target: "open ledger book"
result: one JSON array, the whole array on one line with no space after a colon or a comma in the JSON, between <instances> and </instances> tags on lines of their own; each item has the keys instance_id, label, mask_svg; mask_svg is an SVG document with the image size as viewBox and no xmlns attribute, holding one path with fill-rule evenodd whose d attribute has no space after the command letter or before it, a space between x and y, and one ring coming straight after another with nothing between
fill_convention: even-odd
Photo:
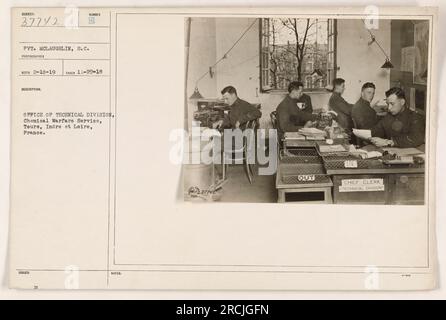
<instances>
[{"instance_id":1,"label":"open ledger book","mask_svg":"<svg viewBox=\"0 0 446 320\"><path fill-rule=\"evenodd\" d=\"M271 8L217 8L14 8L11 12L12 34L12 105L10 267L10 287L24 289L196 289L297 290L427 290L436 287L435 210L435 128L436 106L434 53L420 56L422 63L414 72L416 81L426 89L426 137L425 164L417 167L387 167L375 159L376 168L368 167L359 160L342 160L318 154L316 149L290 150L286 159L278 156L280 145L269 115L285 97L274 93L287 90L270 72L270 62L261 49L272 45L271 26L292 15L296 21L313 19L323 31L337 24L337 51L334 55L320 51L321 56L334 60L351 83L343 96L351 103L359 94L361 81L375 81L377 88L376 95L381 97L390 85L390 77L381 75L383 57L379 51L366 48L369 35L363 21L368 19L362 8ZM185 163L182 154L201 157L193 148L206 146L219 134L216 129L204 139L188 138L195 133L193 124L202 124L199 133L206 134L213 121L232 119L235 113L212 106L213 101L221 101L221 89L228 86L236 87L238 97L256 106L250 113L258 116L255 134L258 143L255 166ZM431 8L380 8L379 28L373 30L389 53L393 27L411 25L423 50L435 52L436 10ZM314 109L322 108L329 97L327 92L310 93ZM309 50L327 50L330 34L325 34L325 40L316 44L314 36L307 39ZM328 70L310 73L315 85L327 83ZM230 105L235 93L229 88L224 101ZM182 148L190 140L192 152ZM346 151L327 147L330 152ZM203 190L205 182L213 187ZM283 66L293 66L285 60Z\"/></svg>"}]
</instances>

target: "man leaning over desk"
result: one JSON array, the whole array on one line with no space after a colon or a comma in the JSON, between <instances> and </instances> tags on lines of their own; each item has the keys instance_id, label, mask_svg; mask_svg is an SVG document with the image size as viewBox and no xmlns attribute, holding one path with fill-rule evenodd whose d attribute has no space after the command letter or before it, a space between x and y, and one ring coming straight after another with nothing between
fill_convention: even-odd
<instances>
[{"instance_id":1,"label":"man leaning over desk","mask_svg":"<svg viewBox=\"0 0 446 320\"><path fill-rule=\"evenodd\" d=\"M387 91L386 93L388 108L388 113L384 118L379 121L377 125L372 128L371 133L372 137L370 140L376 147L398 147L402 148L417 147L425 143L425 125L424 118L420 115L409 109L406 104L405 93L401 88L394 87Z\"/></svg>"},{"instance_id":2,"label":"man leaning over desk","mask_svg":"<svg viewBox=\"0 0 446 320\"><path fill-rule=\"evenodd\" d=\"M235 129L240 127L247 123L248 121L255 120L261 117L261 111L246 101L243 100L238 97L236 89L232 86L226 86L221 92L223 99L226 104L230 106L229 115L222 120L217 121L213 125L214 128L230 128Z\"/></svg>"}]
</instances>

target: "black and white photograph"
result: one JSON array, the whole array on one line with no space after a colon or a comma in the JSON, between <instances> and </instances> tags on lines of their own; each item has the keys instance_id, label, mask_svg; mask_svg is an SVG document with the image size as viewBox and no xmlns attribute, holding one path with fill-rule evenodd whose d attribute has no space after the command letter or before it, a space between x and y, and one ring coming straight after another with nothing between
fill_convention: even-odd
<instances>
[{"instance_id":1,"label":"black and white photograph","mask_svg":"<svg viewBox=\"0 0 446 320\"><path fill-rule=\"evenodd\" d=\"M381 291L381 296L405 296L407 291L436 290L444 279L441 275L443 232L442 185L444 111L440 109L445 94L440 76L444 67L439 8L418 4L396 7L382 5L294 4L287 6L271 6L97 7L58 4L54 7L10 7L9 71L10 113L6 118L10 129L8 187L7 259L4 264L8 294L58 290L134 290L138 295L147 290L165 293L190 291L208 298L238 292L240 299L261 292L275 296L344 292L344 297ZM225 315L229 318L266 315L269 308L241 303L226 309L180 303L172 313L177 317Z\"/></svg>"},{"instance_id":2,"label":"black and white photograph","mask_svg":"<svg viewBox=\"0 0 446 320\"><path fill-rule=\"evenodd\" d=\"M429 82L430 44L429 21L412 19L358 18L333 18L327 15L297 16L287 15L276 17L189 17L185 19L186 85L185 96L185 125L189 135L186 145L184 172L184 192L186 201L246 202L250 203L273 202L348 204L422 205L425 201L426 121L429 111Z\"/></svg>"}]
</instances>

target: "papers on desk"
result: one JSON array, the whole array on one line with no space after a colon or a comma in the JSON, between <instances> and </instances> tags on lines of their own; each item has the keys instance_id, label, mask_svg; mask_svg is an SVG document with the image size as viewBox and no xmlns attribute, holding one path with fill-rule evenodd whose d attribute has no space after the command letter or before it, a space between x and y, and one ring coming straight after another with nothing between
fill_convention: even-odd
<instances>
[{"instance_id":1,"label":"papers on desk","mask_svg":"<svg viewBox=\"0 0 446 320\"><path fill-rule=\"evenodd\" d=\"M302 128L298 130L300 134L305 136L307 140L316 140L318 141L325 140L326 134L326 132L322 130L315 128Z\"/></svg>"},{"instance_id":2,"label":"papers on desk","mask_svg":"<svg viewBox=\"0 0 446 320\"><path fill-rule=\"evenodd\" d=\"M347 150L343 145L339 145L318 145L320 153L339 153L346 152Z\"/></svg>"},{"instance_id":3,"label":"papers on desk","mask_svg":"<svg viewBox=\"0 0 446 320\"><path fill-rule=\"evenodd\" d=\"M322 130L320 130L316 128L302 128L297 132L285 132L284 135L284 139L288 141L293 140L325 140L326 132Z\"/></svg>"},{"instance_id":4,"label":"papers on desk","mask_svg":"<svg viewBox=\"0 0 446 320\"><path fill-rule=\"evenodd\" d=\"M353 134L357 137L364 140L368 140L372 137L371 134L371 130L359 129L353 129Z\"/></svg>"},{"instance_id":5,"label":"papers on desk","mask_svg":"<svg viewBox=\"0 0 446 320\"><path fill-rule=\"evenodd\" d=\"M315 128L301 128L300 130L299 128L299 133L301 133L303 135L321 135L325 136L326 134L326 132L322 130Z\"/></svg>"},{"instance_id":6,"label":"papers on desk","mask_svg":"<svg viewBox=\"0 0 446 320\"><path fill-rule=\"evenodd\" d=\"M363 152L362 154L362 152L358 154L362 159L367 159L378 158L382 157L383 154L377 151L372 151L368 152L367 151Z\"/></svg>"},{"instance_id":7,"label":"papers on desk","mask_svg":"<svg viewBox=\"0 0 446 320\"><path fill-rule=\"evenodd\" d=\"M355 156L361 157L363 159L367 159L378 158L382 157L383 154L380 152L376 150L370 150L360 149L356 149L354 145L350 145L349 148L349 153Z\"/></svg>"},{"instance_id":8,"label":"papers on desk","mask_svg":"<svg viewBox=\"0 0 446 320\"><path fill-rule=\"evenodd\" d=\"M396 165L409 164L413 164L414 162L414 160L412 156L404 156L406 157L396 158L398 159L383 160L383 163L390 165Z\"/></svg>"},{"instance_id":9,"label":"papers on desk","mask_svg":"<svg viewBox=\"0 0 446 320\"><path fill-rule=\"evenodd\" d=\"M416 148L396 148L392 147L394 148L383 148L384 151L386 151L391 154L400 157L411 156L418 155L422 155L423 153L423 152Z\"/></svg>"},{"instance_id":10,"label":"papers on desk","mask_svg":"<svg viewBox=\"0 0 446 320\"><path fill-rule=\"evenodd\" d=\"M306 140L320 141L324 141L325 140L325 136L319 135L307 135L306 138Z\"/></svg>"},{"instance_id":11,"label":"papers on desk","mask_svg":"<svg viewBox=\"0 0 446 320\"><path fill-rule=\"evenodd\" d=\"M304 140L306 139L304 135L303 135L298 132L285 132L284 135L285 140Z\"/></svg>"},{"instance_id":12,"label":"papers on desk","mask_svg":"<svg viewBox=\"0 0 446 320\"><path fill-rule=\"evenodd\" d=\"M383 161L384 163L392 165L393 164L399 165L400 164L412 164L415 162L415 158L417 163L422 163L425 161L425 157L424 153L420 150L416 148L384 148L382 149L395 157L395 159L391 159L389 160Z\"/></svg>"}]
</instances>

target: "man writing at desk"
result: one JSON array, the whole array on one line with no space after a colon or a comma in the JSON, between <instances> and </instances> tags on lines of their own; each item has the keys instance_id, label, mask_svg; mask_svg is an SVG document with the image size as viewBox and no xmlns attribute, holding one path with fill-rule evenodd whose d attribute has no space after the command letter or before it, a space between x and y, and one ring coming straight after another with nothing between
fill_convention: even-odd
<instances>
[{"instance_id":1,"label":"man writing at desk","mask_svg":"<svg viewBox=\"0 0 446 320\"><path fill-rule=\"evenodd\" d=\"M213 125L214 128L231 128L235 129L240 127L242 124L242 126L248 121L257 119L261 117L261 112L256 108L246 101L243 100L238 97L236 89L232 86L226 86L221 92L223 98L225 103L231 107L229 112L229 116L222 120L217 121Z\"/></svg>"},{"instance_id":2,"label":"man writing at desk","mask_svg":"<svg viewBox=\"0 0 446 320\"><path fill-rule=\"evenodd\" d=\"M409 110L406 104L404 91L400 88L394 87L387 91L386 94L389 113L382 119L378 123L371 131L372 138L370 140L376 147L402 147L400 148L416 147L425 143L425 125L423 117L413 111Z\"/></svg>"},{"instance_id":3,"label":"man writing at desk","mask_svg":"<svg viewBox=\"0 0 446 320\"><path fill-rule=\"evenodd\" d=\"M295 132L305 126L311 126L313 122L317 119L317 116L312 114L311 98L308 96L303 94L303 83L296 81L292 81L288 87L288 94L278 106L276 110L277 114L278 126L279 132L281 136L286 132Z\"/></svg>"}]
</instances>

